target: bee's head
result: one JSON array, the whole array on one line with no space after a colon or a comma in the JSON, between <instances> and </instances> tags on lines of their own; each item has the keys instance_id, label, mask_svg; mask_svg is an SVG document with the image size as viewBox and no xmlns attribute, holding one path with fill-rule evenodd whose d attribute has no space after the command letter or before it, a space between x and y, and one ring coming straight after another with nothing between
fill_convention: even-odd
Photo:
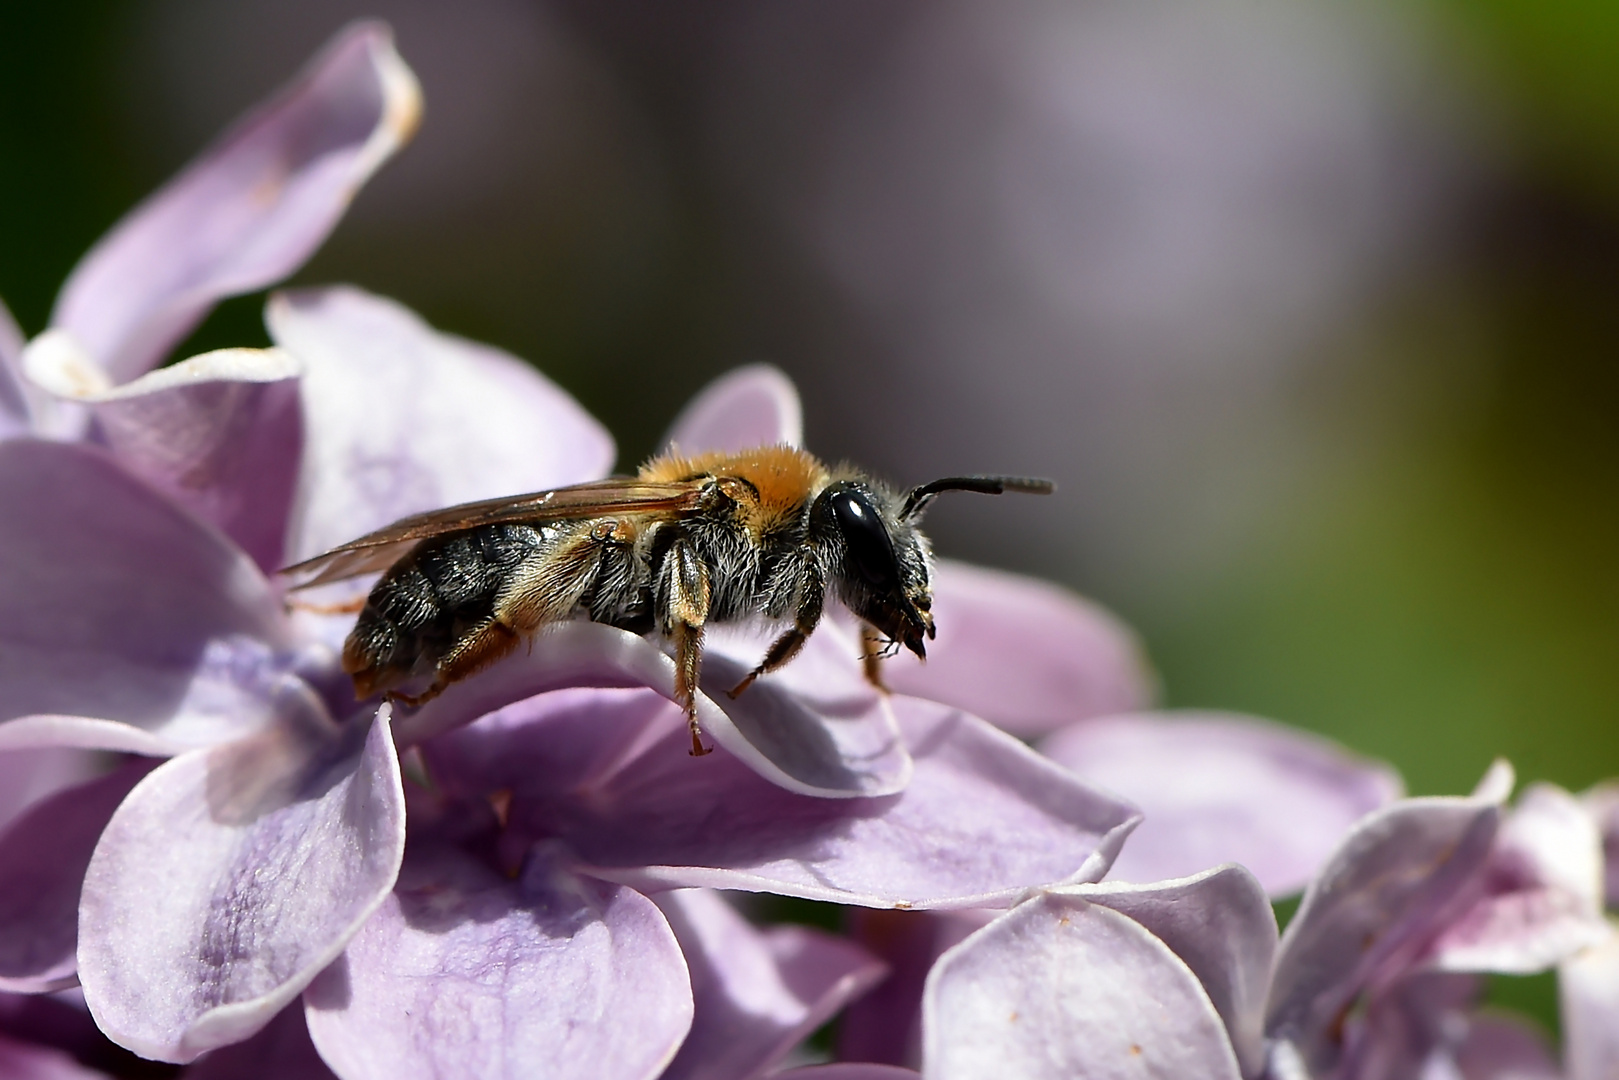
<instances>
[{"instance_id":1,"label":"bee's head","mask_svg":"<svg viewBox=\"0 0 1619 1080\"><path fill-rule=\"evenodd\" d=\"M818 495L812 511L813 528L822 537L837 595L855 614L894 642L925 658L925 640L935 636L930 579L930 548L917 523L936 494L952 489L997 494L1007 491L1047 493L1055 489L1050 481L1005 477L958 477L942 479L913 489L901 496L867 479L846 479L833 482Z\"/></svg>"}]
</instances>

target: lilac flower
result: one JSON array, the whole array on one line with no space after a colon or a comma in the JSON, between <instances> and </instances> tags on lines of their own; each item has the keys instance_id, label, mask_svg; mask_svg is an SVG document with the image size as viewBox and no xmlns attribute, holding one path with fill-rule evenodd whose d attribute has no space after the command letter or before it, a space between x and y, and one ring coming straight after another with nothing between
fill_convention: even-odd
<instances>
[{"instance_id":1,"label":"lilac flower","mask_svg":"<svg viewBox=\"0 0 1619 1080\"><path fill-rule=\"evenodd\" d=\"M1043 890L945 954L929 978L924 1007L926 1076L1204 1076L1373 1080L1423 1076L1506 1077L1521 1064L1529 1075L1556 1075L1519 1028L1470 1014L1478 971L1534 971L1563 960L1571 1078L1590 1080L1614 1065L1611 1010L1619 1004L1611 933L1592 900L1599 866L1591 826L1569 812L1574 800L1552 788L1532 787L1509 815L1501 810L1511 773L1498 766L1469 798L1406 799L1369 816L1352 830L1307 890L1303 904L1279 943L1265 892L1253 875L1234 865L1154 884L1103 883Z\"/></svg>"}]
</instances>

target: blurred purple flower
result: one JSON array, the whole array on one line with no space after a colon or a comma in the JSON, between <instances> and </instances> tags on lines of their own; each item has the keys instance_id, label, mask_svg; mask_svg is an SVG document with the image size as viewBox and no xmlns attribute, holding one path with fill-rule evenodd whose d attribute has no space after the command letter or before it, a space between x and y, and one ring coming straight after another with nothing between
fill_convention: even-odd
<instances>
[{"instance_id":1,"label":"blurred purple flower","mask_svg":"<svg viewBox=\"0 0 1619 1080\"><path fill-rule=\"evenodd\" d=\"M1526 1028L1471 1012L1479 991L1476 972L1541 970L1563 961L1569 1074L1575 1080L1607 1076L1617 1060L1612 1033L1619 1010L1619 955L1595 899L1595 833L1566 793L1532 787L1509 814L1500 806L1511 785L1510 771L1497 766L1472 797L1405 799L1359 822L1328 861L1279 943L1266 893L1252 874L1234 865L1155 884L1102 883L1044 890L946 953L930 976L926 994L924 1076L940 1079L1002 1076L1177 1076L1357 1080L1458 1076L1474 1079L1562 1075Z\"/></svg>"}]
</instances>

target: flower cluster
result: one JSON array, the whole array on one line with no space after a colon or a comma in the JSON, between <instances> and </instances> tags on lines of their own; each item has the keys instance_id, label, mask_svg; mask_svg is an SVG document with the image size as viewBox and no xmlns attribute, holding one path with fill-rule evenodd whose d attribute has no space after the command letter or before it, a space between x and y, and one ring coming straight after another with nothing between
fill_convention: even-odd
<instances>
[{"instance_id":1,"label":"flower cluster","mask_svg":"<svg viewBox=\"0 0 1619 1080\"><path fill-rule=\"evenodd\" d=\"M1619 1060L1619 962L1602 912L1603 837L1619 844L1619 797L1531 788L1509 812L1504 766L1468 798L1402 800L1395 774L1322 741L1250 717L1149 713L1153 684L1128 630L1056 586L940 560L934 577L939 637L929 666L893 663L888 694L866 682L848 621L831 616L793 663L734 700L722 692L757 660L759 639L719 628L710 637L698 717L719 752L690 758L671 660L651 639L577 622L413 711L355 700L337 661L350 582L306 602L289 600L275 570L414 511L604 476L615 455L606 432L558 387L500 351L437 332L399 304L347 287L276 293L265 310L273 349L217 351L153 369L217 299L274 285L314 251L363 180L411 133L420 93L383 27L362 23L341 35L298 80L108 233L65 283L49 329L25 344L0 308L0 1031L0 1072L63 1078L124 1073L136 1056L180 1064L188 1077L758 1077L782 1068L805 1037L846 1006L840 1063L792 1072L803 1077L959 1076L1504 1077L1507 1063L1551 1064L1525 1032L1474 1012L1479 973L1563 967L1570 1078L1608 1076ZM798 398L779 372L754 366L718 380L678 416L668 438L688 452L800 440ZM798 926L757 927L716 889L806 898L858 910L848 937ZM1307 887L1304 903L1280 944L1268 899Z\"/></svg>"}]
</instances>

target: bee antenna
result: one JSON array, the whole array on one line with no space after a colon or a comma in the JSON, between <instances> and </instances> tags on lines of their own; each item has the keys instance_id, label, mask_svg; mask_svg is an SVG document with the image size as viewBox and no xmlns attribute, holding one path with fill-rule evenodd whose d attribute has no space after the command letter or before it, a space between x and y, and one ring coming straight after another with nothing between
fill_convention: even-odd
<instances>
[{"instance_id":1,"label":"bee antenna","mask_svg":"<svg viewBox=\"0 0 1619 1080\"><path fill-rule=\"evenodd\" d=\"M961 491L998 495L1009 491L1036 494L1049 494L1055 490L1055 483L1047 479L1003 476L966 476L943 478L917 487L908 492L899 515L901 519L912 519L920 516L938 493L948 491Z\"/></svg>"}]
</instances>

